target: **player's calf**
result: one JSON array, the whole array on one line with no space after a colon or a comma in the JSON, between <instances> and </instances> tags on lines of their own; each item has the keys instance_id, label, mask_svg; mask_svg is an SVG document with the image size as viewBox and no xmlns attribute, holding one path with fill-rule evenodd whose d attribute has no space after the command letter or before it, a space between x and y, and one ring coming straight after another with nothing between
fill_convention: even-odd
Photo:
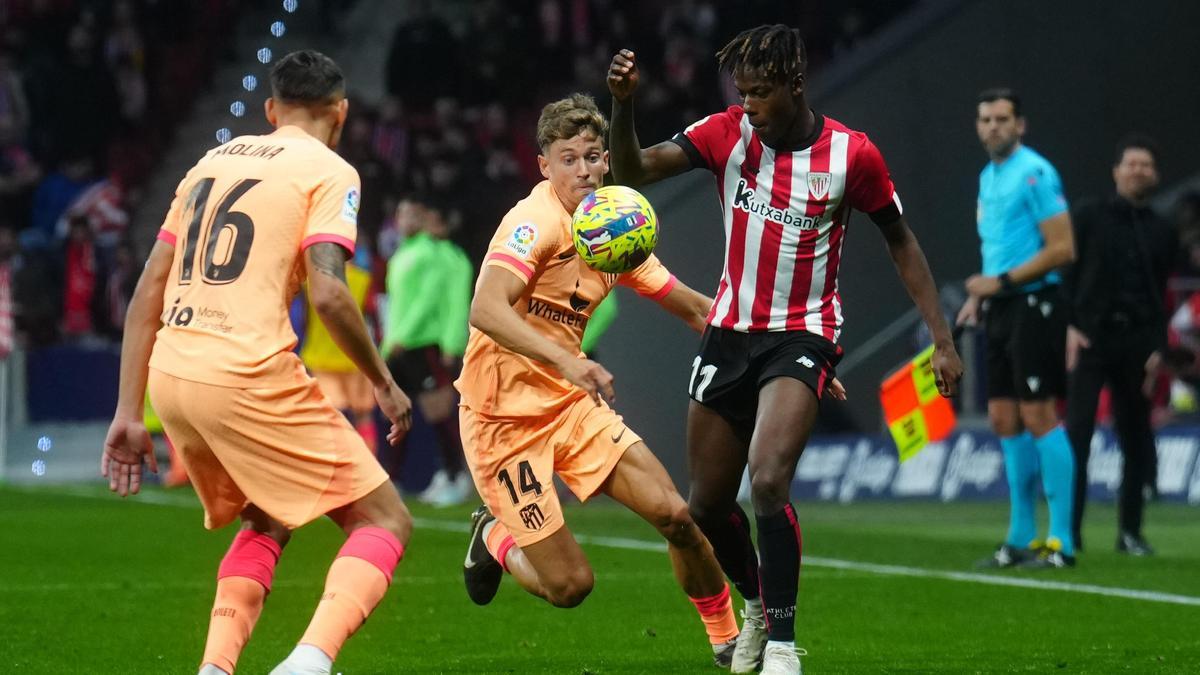
<instances>
[{"instance_id":1,"label":"player's calf","mask_svg":"<svg viewBox=\"0 0 1200 675\"><path fill-rule=\"evenodd\" d=\"M232 673L260 615L271 588L275 568L284 546L290 538L290 531L251 504L242 514L242 528L235 537L219 567L217 586L202 663L211 672Z\"/></svg>"}]
</instances>

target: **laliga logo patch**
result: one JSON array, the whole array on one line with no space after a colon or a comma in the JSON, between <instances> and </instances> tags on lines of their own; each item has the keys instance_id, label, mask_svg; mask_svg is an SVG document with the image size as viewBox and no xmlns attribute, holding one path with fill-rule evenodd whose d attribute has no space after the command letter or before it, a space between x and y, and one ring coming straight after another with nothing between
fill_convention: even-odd
<instances>
[{"instance_id":1,"label":"laliga logo patch","mask_svg":"<svg viewBox=\"0 0 1200 675\"><path fill-rule=\"evenodd\" d=\"M361 199L359 190L352 186L348 191L342 208L341 217L346 221L353 224L357 224L357 215L360 207Z\"/></svg>"},{"instance_id":2,"label":"laliga logo patch","mask_svg":"<svg viewBox=\"0 0 1200 675\"><path fill-rule=\"evenodd\" d=\"M523 257L527 257L530 253L537 238L537 230L533 223L529 222L525 222L517 226L508 242L505 245Z\"/></svg>"}]
</instances>

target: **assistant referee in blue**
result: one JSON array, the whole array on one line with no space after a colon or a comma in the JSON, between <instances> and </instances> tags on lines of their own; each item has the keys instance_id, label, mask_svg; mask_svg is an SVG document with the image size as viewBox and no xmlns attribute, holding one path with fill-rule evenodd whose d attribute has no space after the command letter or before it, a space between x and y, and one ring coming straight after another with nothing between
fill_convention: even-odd
<instances>
[{"instance_id":1,"label":"assistant referee in blue","mask_svg":"<svg viewBox=\"0 0 1200 675\"><path fill-rule=\"evenodd\" d=\"M1065 395L1066 305L1060 295L1060 268L1074 259L1072 226L1059 175L1047 159L1021 143L1026 126L1019 96L1009 88L983 91L977 99L976 133L991 159L981 173L976 214L984 271L967 279L968 300L957 317L960 324L975 325L982 312L987 338L987 380L989 421L1002 446L1011 503L1009 528L1005 540L981 565L995 567L1027 566L1059 568L1075 566L1072 526L1074 460L1070 442L1057 414L1056 402ZM1049 536L1038 539L1035 511L1039 475L1050 508Z\"/></svg>"}]
</instances>

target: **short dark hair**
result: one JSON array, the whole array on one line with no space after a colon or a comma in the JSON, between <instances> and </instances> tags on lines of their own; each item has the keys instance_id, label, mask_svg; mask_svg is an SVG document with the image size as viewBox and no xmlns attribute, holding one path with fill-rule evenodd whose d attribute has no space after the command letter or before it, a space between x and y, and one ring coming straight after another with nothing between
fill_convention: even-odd
<instances>
[{"instance_id":1,"label":"short dark hair","mask_svg":"<svg viewBox=\"0 0 1200 675\"><path fill-rule=\"evenodd\" d=\"M1123 138L1117 145L1113 163L1115 165L1120 164L1124 157L1126 151L1130 149L1139 149L1147 151L1156 165L1158 164L1159 156L1159 151L1157 143L1147 135L1139 133L1132 133Z\"/></svg>"},{"instance_id":2,"label":"short dark hair","mask_svg":"<svg viewBox=\"0 0 1200 675\"><path fill-rule=\"evenodd\" d=\"M767 80L777 83L787 83L795 77L805 73L807 66L806 48L798 30L782 24L758 26L741 32L716 53L720 70L732 74L740 70L759 70Z\"/></svg>"},{"instance_id":3,"label":"short dark hair","mask_svg":"<svg viewBox=\"0 0 1200 675\"><path fill-rule=\"evenodd\" d=\"M977 95L976 107L984 103L991 103L1000 100L1007 100L1012 104L1014 117L1022 117L1022 103L1020 97L1015 90L1005 87L988 88Z\"/></svg>"},{"instance_id":4,"label":"short dark hair","mask_svg":"<svg viewBox=\"0 0 1200 675\"><path fill-rule=\"evenodd\" d=\"M345 95L345 78L339 66L329 57L314 50L302 50L289 53L277 62L270 71L270 78L273 97L280 101L292 104L309 105L324 105L336 102Z\"/></svg>"}]
</instances>

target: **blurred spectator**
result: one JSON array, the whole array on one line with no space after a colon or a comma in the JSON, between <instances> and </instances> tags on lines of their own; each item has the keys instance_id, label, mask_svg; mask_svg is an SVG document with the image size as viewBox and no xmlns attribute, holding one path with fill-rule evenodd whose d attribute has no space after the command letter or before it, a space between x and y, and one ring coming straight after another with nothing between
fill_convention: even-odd
<instances>
[{"instance_id":1,"label":"blurred spectator","mask_svg":"<svg viewBox=\"0 0 1200 675\"><path fill-rule=\"evenodd\" d=\"M65 236L70 221L77 217L85 220L89 227L93 236L93 241L100 251L100 255L105 265L109 261L111 253L118 243L125 235L131 217L124 206L125 194L119 178L111 176L93 183L77 195L68 206L64 215L56 225L56 233L60 239Z\"/></svg>"},{"instance_id":2,"label":"blurred spectator","mask_svg":"<svg viewBox=\"0 0 1200 675\"><path fill-rule=\"evenodd\" d=\"M38 187L34 195L30 227L34 234L47 244L55 240L56 235L64 235L66 231L60 231L58 221L76 199L94 180L94 162L89 156L77 156L66 159L59 163L57 169L46 177Z\"/></svg>"},{"instance_id":3,"label":"blurred spectator","mask_svg":"<svg viewBox=\"0 0 1200 675\"><path fill-rule=\"evenodd\" d=\"M0 228L0 360L7 359L15 346L14 299L14 284L16 269L19 265L19 260L17 256L17 243L15 234L10 228Z\"/></svg>"},{"instance_id":4,"label":"blurred spectator","mask_svg":"<svg viewBox=\"0 0 1200 675\"><path fill-rule=\"evenodd\" d=\"M34 190L41 177L40 167L21 142L18 133L18 127L0 119L0 212L8 217L14 217L18 214L25 218L30 211ZM16 222L9 222L7 226L15 226Z\"/></svg>"},{"instance_id":5,"label":"blurred spectator","mask_svg":"<svg viewBox=\"0 0 1200 675\"><path fill-rule=\"evenodd\" d=\"M122 335L126 312L139 276L141 268L137 263L133 247L126 239L116 245L109 268L105 276L104 305L105 333L119 340Z\"/></svg>"},{"instance_id":6,"label":"blurred spectator","mask_svg":"<svg viewBox=\"0 0 1200 675\"><path fill-rule=\"evenodd\" d=\"M97 258L90 225L84 216L73 216L69 221L67 236L63 249L64 286L62 332L65 337L78 338L91 336L95 330L94 316L98 273Z\"/></svg>"},{"instance_id":7,"label":"blurred spectator","mask_svg":"<svg viewBox=\"0 0 1200 675\"><path fill-rule=\"evenodd\" d=\"M433 4L430 0L417 0L412 3L413 11L411 18L401 23L394 34L386 65L386 89L389 95L398 97L409 109L422 110L432 101L442 96L455 94L458 85L457 42L445 21L432 10Z\"/></svg>"},{"instance_id":8,"label":"blurred spectator","mask_svg":"<svg viewBox=\"0 0 1200 675\"><path fill-rule=\"evenodd\" d=\"M0 132L16 141L22 141L29 125L29 108L20 74L15 70L10 53L7 49L0 47Z\"/></svg>"},{"instance_id":9,"label":"blurred spectator","mask_svg":"<svg viewBox=\"0 0 1200 675\"><path fill-rule=\"evenodd\" d=\"M220 64L212 55L237 32L229 30L237 13L254 4L214 0L167 2L160 0L40 0L0 3L0 224L18 230L22 249L12 288L16 323L34 345L52 342L60 328L83 329L90 314L77 304L91 285L91 324L85 332L109 332L123 305L114 302L129 252L119 248L139 193L139 184L165 146L172 126L182 119L206 75ZM79 215L91 226L91 240L64 242L71 218ZM69 320L60 312L69 298L72 305ZM97 175L110 177L94 185Z\"/></svg>"},{"instance_id":10,"label":"blurred spectator","mask_svg":"<svg viewBox=\"0 0 1200 675\"><path fill-rule=\"evenodd\" d=\"M54 157L69 151L81 154L98 161L104 156L109 141L115 131L119 108L116 88L112 74L100 58L93 31L82 22L76 24L67 35L67 58L56 67L49 91L49 106L38 114L47 116L48 152ZM81 125L79 115L86 111L87 123Z\"/></svg>"}]
</instances>

